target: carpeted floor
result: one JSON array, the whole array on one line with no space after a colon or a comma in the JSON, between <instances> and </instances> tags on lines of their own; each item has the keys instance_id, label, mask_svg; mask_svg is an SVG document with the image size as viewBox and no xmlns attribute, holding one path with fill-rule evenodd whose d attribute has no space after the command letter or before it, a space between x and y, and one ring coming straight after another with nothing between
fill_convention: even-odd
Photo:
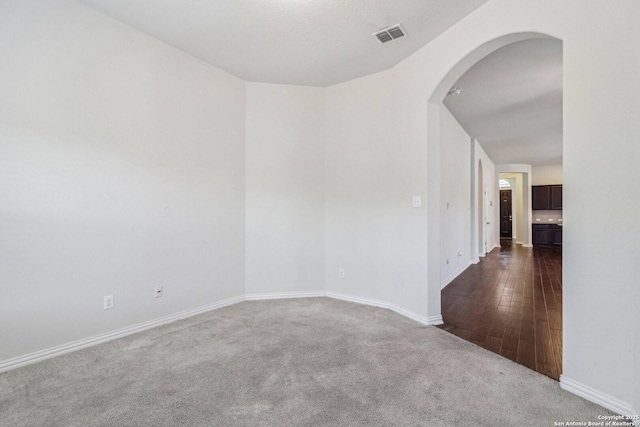
<instances>
[{"instance_id":1,"label":"carpeted floor","mask_svg":"<svg viewBox=\"0 0 640 427\"><path fill-rule=\"evenodd\" d=\"M555 421L597 421L597 415L611 412L560 389L555 381L436 328L423 326L390 311L326 298L245 302L19 369L0 374L0 426L428 426L553 426Z\"/></svg>"}]
</instances>

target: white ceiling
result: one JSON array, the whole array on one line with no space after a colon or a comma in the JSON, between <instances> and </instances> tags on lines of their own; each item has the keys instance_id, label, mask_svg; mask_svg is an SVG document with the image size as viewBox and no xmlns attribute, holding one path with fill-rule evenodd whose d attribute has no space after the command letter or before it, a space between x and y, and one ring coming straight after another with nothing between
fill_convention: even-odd
<instances>
[{"instance_id":1,"label":"white ceiling","mask_svg":"<svg viewBox=\"0 0 640 427\"><path fill-rule=\"evenodd\" d=\"M89 6L243 79L249 81L316 86L329 86L391 68L489 0L164 0L78 0ZM468 133L479 141L495 164L518 163L545 165L562 163L562 43L552 39L534 39L508 45L481 60L462 76L454 86L462 89L462 95L446 97L444 103ZM409 37L382 45L371 33L394 24L402 24Z\"/></svg>"},{"instance_id":2,"label":"white ceiling","mask_svg":"<svg viewBox=\"0 0 640 427\"><path fill-rule=\"evenodd\" d=\"M316 86L328 86L391 68L489 0L200 0L78 0L85 4L247 81ZM383 45L371 33L394 24L401 24L409 36Z\"/></svg>"},{"instance_id":3,"label":"white ceiling","mask_svg":"<svg viewBox=\"0 0 640 427\"><path fill-rule=\"evenodd\" d=\"M477 63L460 78L454 86L463 90L459 96L448 96L443 102L470 136L477 138L483 148L495 164L520 163L538 166L562 163L562 43L554 39L534 39L515 43L501 48Z\"/></svg>"}]
</instances>

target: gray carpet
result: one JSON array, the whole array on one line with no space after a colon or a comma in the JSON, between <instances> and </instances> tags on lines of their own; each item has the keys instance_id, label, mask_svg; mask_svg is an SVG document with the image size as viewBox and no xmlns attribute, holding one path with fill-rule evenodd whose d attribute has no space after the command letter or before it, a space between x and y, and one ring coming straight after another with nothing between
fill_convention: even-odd
<instances>
[{"instance_id":1,"label":"gray carpet","mask_svg":"<svg viewBox=\"0 0 640 427\"><path fill-rule=\"evenodd\" d=\"M8 426L414 426L553 426L555 421L597 421L597 415L612 413L560 389L558 383L544 376L433 327L425 327L390 311L326 298L245 302L87 349L0 374L0 425Z\"/></svg>"}]
</instances>

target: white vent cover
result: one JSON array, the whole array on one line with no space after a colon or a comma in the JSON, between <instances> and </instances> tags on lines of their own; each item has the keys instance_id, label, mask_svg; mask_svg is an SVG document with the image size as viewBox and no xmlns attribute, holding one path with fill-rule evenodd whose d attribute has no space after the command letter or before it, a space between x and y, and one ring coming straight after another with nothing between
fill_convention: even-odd
<instances>
[{"instance_id":1,"label":"white vent cover","mask_svg":"<svg viewBox=\"0 0 640 427\"><path fill-rule=\"evenodd\" d=\"M393 41L407 36L406 31L402 28L400 24L399 24L380 30L373 34L381 43L385 43Z\"/></svg>"}]
</instances>

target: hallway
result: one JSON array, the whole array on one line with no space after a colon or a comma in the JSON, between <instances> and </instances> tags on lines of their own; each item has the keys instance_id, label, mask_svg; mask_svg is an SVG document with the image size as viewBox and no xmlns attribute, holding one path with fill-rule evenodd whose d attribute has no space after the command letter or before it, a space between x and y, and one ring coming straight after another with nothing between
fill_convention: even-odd
<instances>
[{"instance_id":1,"label":"hallway","mask_svg":"<svg viewBox=\"0 0 640 427\"><path fill-rule=\"evenodd\" d=\"M472 265L442 290L442 312L444 323L440 328L557 380L562 372L562 252L560 248L526 248L513 244L511 239L503 239L501 249L495 249L477 264Z\"/></svg>"}]
</instances>

